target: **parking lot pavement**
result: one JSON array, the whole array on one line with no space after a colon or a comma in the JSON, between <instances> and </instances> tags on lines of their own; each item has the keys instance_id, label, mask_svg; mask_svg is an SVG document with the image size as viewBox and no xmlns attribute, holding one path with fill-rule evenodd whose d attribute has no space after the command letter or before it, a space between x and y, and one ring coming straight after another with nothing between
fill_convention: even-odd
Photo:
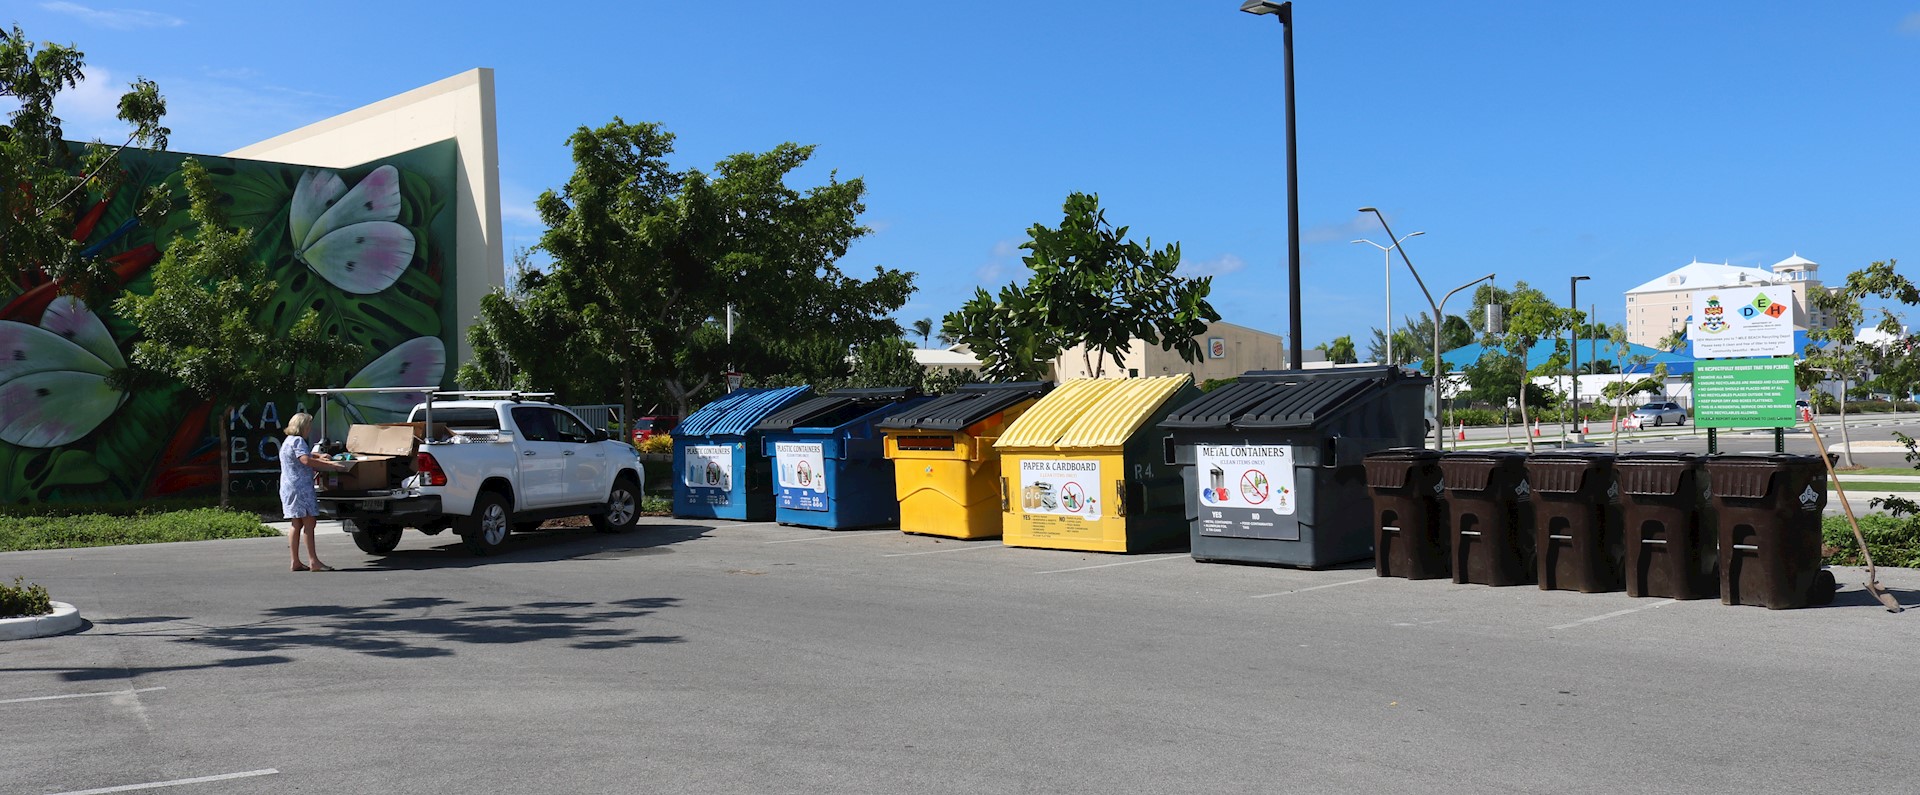
<instances>
[{"instance_id":1,"label":"parking lot pavement","mask_svg":"<svg viewBox=\"0 0 1920 795\"><path fill-rule=\"evenodd\" d=\"M168 783L170 792L889 792L1801 792L1815 790L1907 791L1915 720L1900 698L1919 689L1920 610L1894 616L1872 605L1849 569L1836 607L1794 611L1373 577L1364 566L1317 571L1194 562L1179 551L1127 556L1024 549L881 532L829 532L755 523L652 520L626 535L557 530L514 537L503 555L473 559L449 536L409 535L392 558L367 559L341 534L319 539L333 573L286 573L284 542L266 539L0 554L0 572L41 582L93 621L85 632L0 646L0 719L9 723L0 792L61 793ZM1908 603L1920 603L1920 570L1885 570L1883 579Z\"/></svg>"}]
</instances>

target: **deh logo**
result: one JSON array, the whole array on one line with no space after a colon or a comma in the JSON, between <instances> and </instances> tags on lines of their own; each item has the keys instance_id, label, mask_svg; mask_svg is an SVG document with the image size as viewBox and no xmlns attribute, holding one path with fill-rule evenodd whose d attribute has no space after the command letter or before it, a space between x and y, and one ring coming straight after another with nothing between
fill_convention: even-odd
<instances>
[{"instance_id":1,"label":"deh logo","mask_svg":"<svg viewBox=\"0 0 1920 795\"><path fill-rule=\"evenodd\" d=\"M1799 498L1803 508L1812 508L1819 500L1821 495L1809 484L1801 494Z\"/></svg>"}]
</instances>

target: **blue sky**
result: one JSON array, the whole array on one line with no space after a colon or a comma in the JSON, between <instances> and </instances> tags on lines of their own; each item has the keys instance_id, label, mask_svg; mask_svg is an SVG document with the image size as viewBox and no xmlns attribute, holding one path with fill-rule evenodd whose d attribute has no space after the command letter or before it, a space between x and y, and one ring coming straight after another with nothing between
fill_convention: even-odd
<instances>
[{"instance_id":1,"label":"blue sky","mask_svg":"<svg viewBox=\"0 0 1920 795\"><path fill-rule=\"evenodd\" d=\"M707 168L724 155L793 141L819 145L806 180L863 176L869 189L865 221L876 230L841 262L855 274L878 264L918 272L920 291L899 315L903 323L953 310L977 286L995 287L1023 274L1017 247L1032 222L1054 223L1069 191L1099 192L1111 219L1159 242L1180 240L1190 271L1216 275L1213 302L1228 321L1277 332L1287 329L1285 193L1279 23L1239 13L1237 0L922 3L866 2L392 3L19 2L7 14L33 38L81 45L95 79L61 105L72 136L113 135L112 100L136 74L157 80L170 102L174 150L220 153L480 65L496 69L508 250L538 240L531 199L570 173L564 139L575 128L621 117L662 122L679 135L678 165ZM1425 231L1406 246L1436 294L1487 272L1540 285L1564 301L1568 275L1592 275L1580 293L1609 322L1623 318L1623 291L1693 259L1762 266L1798 253L1819 262L1829 283L1874 260L1919 256L1920 2L1458 3L1299 0L1295 10L1305 342L1366 333L1384 322L1382 254L1352 238L1386 239L1360 205L1378 205L1401 233ZM1402 267L1392 277L1397 314L1425 306Z\"/></svg>"}]
</instances>

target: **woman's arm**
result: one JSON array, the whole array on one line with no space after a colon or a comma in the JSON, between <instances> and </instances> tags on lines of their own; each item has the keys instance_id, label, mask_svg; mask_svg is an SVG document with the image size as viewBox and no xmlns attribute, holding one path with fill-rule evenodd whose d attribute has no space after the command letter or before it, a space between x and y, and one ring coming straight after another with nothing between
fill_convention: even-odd
<instances>
[{"instance_id":1,"label":"woman's arm","mask_svg":"<svg viewBox=\"0 0 1920 795\"><path fill-rule=\"evenodd\" d=\"M330 460L322 456L311 454L303 454L297 459L301 464L317 471L331 471L342 472L347 471L348 467Z\"/></svg>"}]
</instances>

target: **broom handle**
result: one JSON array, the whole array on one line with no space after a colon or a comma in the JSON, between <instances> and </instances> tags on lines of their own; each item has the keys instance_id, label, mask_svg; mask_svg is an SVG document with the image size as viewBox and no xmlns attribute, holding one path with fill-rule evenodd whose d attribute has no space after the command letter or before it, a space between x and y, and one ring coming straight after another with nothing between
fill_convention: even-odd
<instances>
[{"instance_id":1,"label":"broom handle","mask_svg":"<svg viewBox=\"0 0 1920 795\"><path fill-rule=\"evenodd\" d=\"M1809 418L1808 425L1830 478L1839 497L1844 511L1860 549L1862 557L1866 565L1868 581L1877 583L1876 570L1862 532L1859 527L1844 490L1834 470L1832 459L1828 456L1821 436L1814 421Z\"/></svg>"}]
</instances>

